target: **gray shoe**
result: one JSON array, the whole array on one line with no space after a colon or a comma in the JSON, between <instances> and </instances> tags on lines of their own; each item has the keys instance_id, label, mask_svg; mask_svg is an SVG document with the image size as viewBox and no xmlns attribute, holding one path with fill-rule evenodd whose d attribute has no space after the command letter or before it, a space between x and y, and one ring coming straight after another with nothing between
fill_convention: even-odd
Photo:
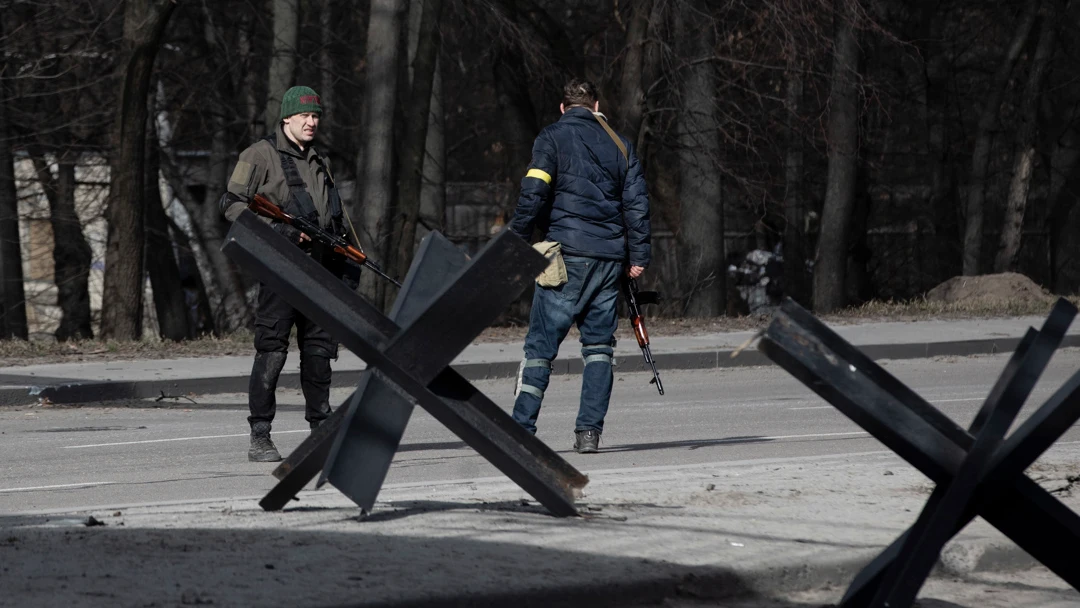
<instances>
[{"instance_id":1,"label":"gray shoe","mask_svg":"<svg viewBox=\"0 0 1080 608\"><path fill-rule=\"evenodd\" d=\"M600 437L600 432L595 430L575 431L575 436L574 449L577 453L586 454L598 452Z\"/></svg>"},{"instance_id":2,"label":"gray shoe","mask_svg":"<svg viewBox=\"0 0 1080 608\"><path fill-rule=\"evenodd\" d=\"M272 441L270 437L269 426L264 423L257 423L253 428L251 434L251 441L248 456L250 462L277 462L283 459Z\"/></svg>"}]
</instances>

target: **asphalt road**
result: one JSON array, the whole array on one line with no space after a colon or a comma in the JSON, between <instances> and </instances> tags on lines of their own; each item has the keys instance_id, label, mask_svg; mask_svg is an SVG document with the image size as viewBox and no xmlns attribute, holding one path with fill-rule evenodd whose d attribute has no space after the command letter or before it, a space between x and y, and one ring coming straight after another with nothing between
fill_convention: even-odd
<instances>
[{"instance_id":1,"label":"asphalt road","mask_svg":"<svg viewBox=\"0 0 1080 608\"><path fill-rule=\"evenodd\" d=\"M243 394L196 396L195 401L146 402L74 407L0 407L0 513L82 510L176 501L260 496L273 486L272 465L247 462L246 398ZM585 473L599 470L867 452L886 448L777 367L664 372L665 396L658 396L645 374L618 374L600 455L577 455L570 450L580 376L554 376L539 422L539 435ZM886 362L885 367L962 425L971 421L1008 357L1003 355ZM424 412L417 409L386 484L494 477L498 472ZM274 439L283 454L296 447L307 432L300 392L281 390ZM1080 367L1080 349L1064 349L1056 355L1025 411L1042 401ZM510 379L476 383L497 403L509 410L512 406ZM344 401L351 389L334 390L333 401ZM1080 441L1080 432L1073 428L1061 441Z\"/></svg>"}]
</instances>

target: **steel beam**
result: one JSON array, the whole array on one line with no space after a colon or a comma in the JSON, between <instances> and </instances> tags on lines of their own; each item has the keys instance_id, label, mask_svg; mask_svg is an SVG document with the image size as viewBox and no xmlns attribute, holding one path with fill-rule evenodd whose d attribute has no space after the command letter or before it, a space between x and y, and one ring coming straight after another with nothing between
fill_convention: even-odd
<instances>
[{"instance_id":1,"label":"steel beam","mask_svg":"<svg viewBox=\"0 0 1080 608\"><path fill-rule=\"evenodd\" d=\"M1010 361L968 431L964 430L793 302L787 301L764 334L761 350L939 485L924 511L931 514L945 507L949 514L932 527L935 541L955 534L978 513L1073 586L1080 586L1080 570L1068 548L1080 540L1080 518L1021 472L1080 416L1080 378L1074 377L1000 446L980 448L978 463L971 459L978 435L987 430L996 408L1007 403L1003 416L1021 407L1077 311L1064 299L1057 304L1040 332L1030 332ZM866 606L881 586L883 574L896 564L904 546L930 527L928 514L926 520L896 541L857 576L841 604L847 607ZM950 498L949 486L960 488Z\"/></svg>"},{"instance_id":2,"label":"steel beam","mask_svg":"<svg viewBox=\"0 0 1080 608\"><path fill-rule=\"evenodd\" d=\"M505 231L494 238L404 330L334 278L297 248L286 245L284 240L258 219L245 213L234 223L223 249L228 255L378 371L369 376L385 379L403 394L408 395L556 515L575 515L574 497L588 479L515 422L446 364L515 298L547 262L520 239ZM349 406L341 416L337 439L343 438L349 413L357 410Z\"/></svg>"}]
</instances>

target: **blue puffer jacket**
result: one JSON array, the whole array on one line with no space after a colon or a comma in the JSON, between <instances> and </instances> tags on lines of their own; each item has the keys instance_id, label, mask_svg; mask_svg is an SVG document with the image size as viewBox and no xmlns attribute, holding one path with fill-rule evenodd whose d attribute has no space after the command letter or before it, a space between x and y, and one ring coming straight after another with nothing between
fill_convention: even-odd
<instances>
[{"instance_id":1,"label":"blue puffer jacket","mask_svg":"<svg viewBox=\"0 0 1080 608\"><path fill-rule=\"evenodd\" d=\"M588 108L574 107L565 112L559 121L545 128L535 141L528 173L521 183L521 192L511 228L517 235L527 240L531 238L534 227L538 225L545 234L545 240L561 242L564 254L625 261L629 250L629 265L647 267L651 258L651 233L647 188L640 164L633 147L625 138L621 138L628 151L629 166L616 145Z\"/></svg>"}]
</instances>

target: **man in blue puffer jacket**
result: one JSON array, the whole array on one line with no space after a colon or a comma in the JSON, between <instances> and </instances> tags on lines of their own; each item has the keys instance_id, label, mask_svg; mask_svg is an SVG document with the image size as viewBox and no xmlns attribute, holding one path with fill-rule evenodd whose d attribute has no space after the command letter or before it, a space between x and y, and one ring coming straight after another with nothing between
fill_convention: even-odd
<instances>
[{"instance_id":1,"label":"man in blue puffer jacket","mask_svg":"<svg viewBox=\"0 0 1080 608\"><path fill-rule=\"evenodd\" d=\"M538 226L546 241L560 242L567 272L567 282L557 287L536 287L513 415L514 419L533 434L551 370L551 363L573 323L579 325L584 363L580 404L575 427L574 449L580 453L597 453L611 392L614 339L617 322L616 306L621 273L637 279L651 261L651 237L647 189L640 163L630 142L610 130L599 111L597 88L590 81L574 80L565 86L561 120L545 128L533 144L532 161L521 185L521 193L510 229L519 236L529 241Z\"/></svg>"}]
</instances>

